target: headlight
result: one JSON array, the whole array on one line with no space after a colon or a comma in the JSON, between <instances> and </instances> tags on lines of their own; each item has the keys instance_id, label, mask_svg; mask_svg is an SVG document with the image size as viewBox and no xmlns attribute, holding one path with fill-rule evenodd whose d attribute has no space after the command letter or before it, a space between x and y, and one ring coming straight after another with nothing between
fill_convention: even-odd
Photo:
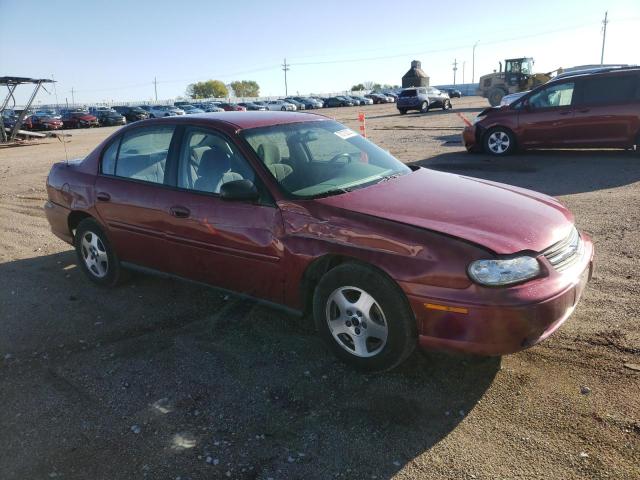
<instances>
[{"instance_id":1,"label":"headlight","mask_svg":"<svg viewBox=\"0 0 640 480\"><path fill-rule=\"evenodd\" d=\"M509 285L533 278L539 275L540 271L540 266L538 262L535 258L528 256L523 256L514 258L501 260L497 259L478 260L471 263L468 268L469 275L476 283L489 286L500 286Z\"/></svg>"}]
</instances>

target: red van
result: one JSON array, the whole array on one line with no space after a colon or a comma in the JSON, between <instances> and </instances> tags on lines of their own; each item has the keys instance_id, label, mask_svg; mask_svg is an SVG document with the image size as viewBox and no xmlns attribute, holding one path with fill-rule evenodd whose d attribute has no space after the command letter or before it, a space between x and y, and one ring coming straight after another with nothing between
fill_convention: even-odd
<instances>
[{"instance_id":1,"label":"red van","mask_svg":"<svg viewBox=\"0 0 640 480\"><path fill-rule=\"evenodd\" d=\"M535 89L508 105L484 109L476 118L473 125L466 127L463 133L464 144L468 151L482 151L494 155L507 155L519 149L543 148L631 148L640 143L640 67L634 67L605 69L589 73L577 73L559 77Z\"/></svg>"}]
</instances>

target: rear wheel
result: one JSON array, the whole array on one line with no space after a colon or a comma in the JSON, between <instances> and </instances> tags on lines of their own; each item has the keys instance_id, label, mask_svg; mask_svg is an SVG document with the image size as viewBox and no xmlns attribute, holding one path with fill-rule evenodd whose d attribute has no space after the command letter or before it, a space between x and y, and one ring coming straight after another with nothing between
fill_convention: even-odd
<instances>
[{"instance_id":1,"label":"rear wheel","mask_svg":"<svg viewBox=\"0 0 640 480\"><path fill-rule=\"evenodd\" d=\"M322 277L314 293L313 306L315 324L320 334L330 346L337 357L356 368L368 371L381 371L393 368L406 359L413 351L417 343L416 321L401 290L390 280L374 269L365 265L350 263L345 263L331 270Z\"/></svg>"},{"instance_id":2,"label":"rear wheel","mask_svg":"<svg viewBox=\"0 0 640 480\"><path fill-rule=\"evenodd\" d=\"M487 98L488 98L490 105L495 107L499 105L503 97L505 96L506 92L500 88L493 88L489 93Z\"/></svg>"},{"instance_id":3,"label":"rear wheel","mask_svg":"<svg viewBox=\"0 0 640 480\"><path fill-rule=\"evenodd\" d=\"M78 226L75 233L74 242L79 265L90 280L99 285L104 286L113 286L117 284L120 278L121 268L117 257L102 227L93 218L88 218L81 221Z\"/></svg>"},{"instance_id":4,"label":"rear wheel","mask_svg":"<svg viewBox=\"0 0 640 480\"><path fill-rule=\"evenodd\" d=\"M420 107L420 112L423 113L427 113L429 109L429 105L427 101L423 101Z\"/></svg>"},{"instance_id":5,"label":"rear wheel","mask_svg":"<svg viewBox=\"0 0 640 480\"><path fill-rule=\"evenodd\" d=\"M508 155L514 152L516 148L516 142L513 133L509 130L503 127L495 127L486 132L483 143L485 152L492 155L501 156Z\"/></svg>"},{"instance_id":6,"label":"rear wheel","mask_svg":"<svg viewBox=\"0 0 640 480\"><path fill-rule=\"evenodd\" d=\"M407 109L401 108L398 109L400 114L403 115L407 113Z\"/></svg>"}]
</instances>

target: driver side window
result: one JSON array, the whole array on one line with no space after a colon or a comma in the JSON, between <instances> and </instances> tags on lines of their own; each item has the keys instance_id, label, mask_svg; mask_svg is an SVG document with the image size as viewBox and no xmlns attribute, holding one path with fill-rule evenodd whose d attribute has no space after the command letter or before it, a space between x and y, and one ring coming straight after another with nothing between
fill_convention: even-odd
<instances>
[{"instance_id":1,"label":"driver side window","mask_svg":"<svg viewBox=\"0 0 640 480\"><path fill-rule=\"evenodd\" d=\"M549 86L532 95L529 99L529 104L533 109L549 108L562 107L571 105L574 91L574 82L568 82Z\"/></svg>"},{"instance_id":2,"label":"driver side window","mask_svg":"<svg viewBox=\"0 0 640 480\"><path fill-rule=\"evenodd\" d=\"M222 136L210 131L197 128L189 128L185 131L180 154L178 177L178 187L197 191L218 194L222 185L231 181L246 179L255 181L254 174L252 169L234 146Z\"/></svg>"}]
</instances>

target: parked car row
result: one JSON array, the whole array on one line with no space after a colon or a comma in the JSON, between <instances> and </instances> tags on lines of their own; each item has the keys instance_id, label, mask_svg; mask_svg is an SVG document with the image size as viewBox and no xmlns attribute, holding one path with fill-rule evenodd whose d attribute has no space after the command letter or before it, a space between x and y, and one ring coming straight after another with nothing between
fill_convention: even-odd
<instances>
[{"instance_id":1,"label":"parked car row","mask_svg":"<svg viewBox=\"0 0 640 480\"><path fill-rule=\"evenodd\" d=\"M85 128L103 126L116 126L147 119L225 111L296 111L335 107L361 106L386 103L396 103L400 94L392 92L373 92L365 95L341 95L329 97L311 96L289 96L282 99L249 101L236 103L223 101L177 101L173 105L105 106L93 106L86 108L41 109L34 112L28 112L23 121L21 128L28 130L53 130L65 128ZM5 127L13 127L19 117L21 110L4 110L3 120Z\"/></svg>"}]
</instances>

